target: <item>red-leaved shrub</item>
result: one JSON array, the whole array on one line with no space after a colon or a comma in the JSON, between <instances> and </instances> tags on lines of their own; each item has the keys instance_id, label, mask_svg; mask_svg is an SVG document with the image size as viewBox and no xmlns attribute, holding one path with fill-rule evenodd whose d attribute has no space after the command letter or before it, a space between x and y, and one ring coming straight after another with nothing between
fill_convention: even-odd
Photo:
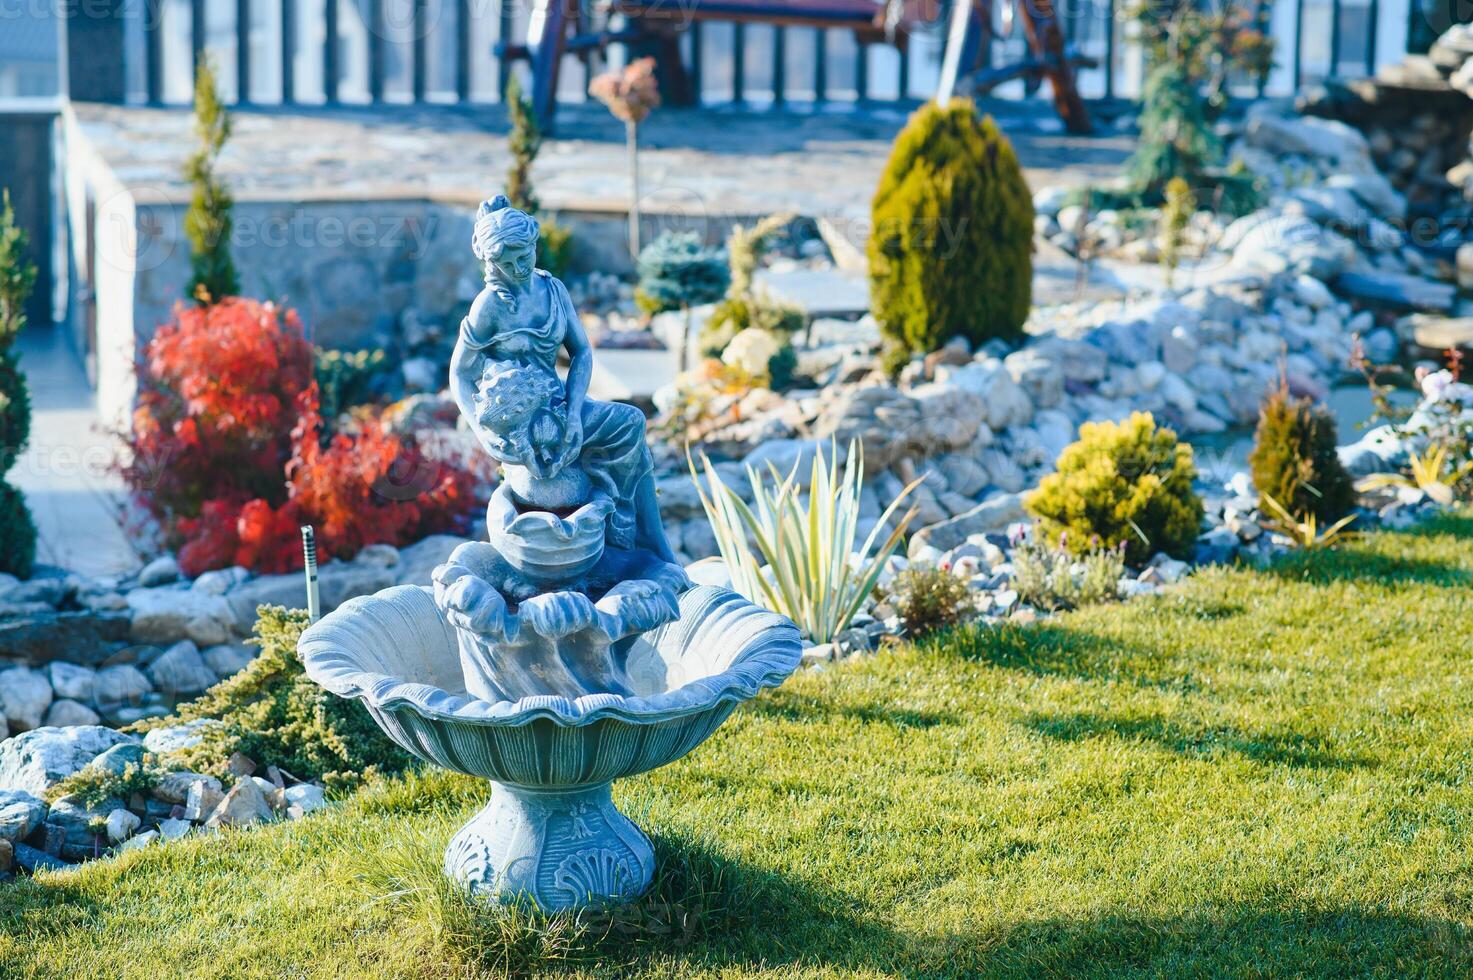
<instances>
[{"instance_id":1,"label":"red-leaved shrub","mask_svg":"<svg viewBox=\"0 0 1473 980\"><path fill-rule=\"evenodd\" d=\"M250 299L228 298L207 306L176 306L174 322L161 327L147 348L130 443L132 459L123 474L149 512L168 528L177 519L203 517L206 501L225 501L238 506L256 498L279 506L288 497L282 474L292 454L292 433L299 419L298 400L312 384L313 353L294 312Z\"/></svg>"},{"instance_id":2,"label":"red-leaved shrub","mask_svg":"<svg viewBox=\"0 0 1473 980\"><path fill-rule=\"evenodd\" d=\"M236 564L261 572L280 573L301 567L300 525L314 524L320 552L326 557L350 557L368 543L405 544L431 533L457 530L477 507L475 476L458 464L429 459L410 438L389 434L373 416L357 419L352 431L327 433L319 410L319 393L311 375L312 353L294 313L249 300L228 299L204 308L178 308L176 322L162 329L150 345L131 444L134 459L124 473L141 502L157 518L178 549L179 565L188 575Z\"/></svg>"}]
</instances>

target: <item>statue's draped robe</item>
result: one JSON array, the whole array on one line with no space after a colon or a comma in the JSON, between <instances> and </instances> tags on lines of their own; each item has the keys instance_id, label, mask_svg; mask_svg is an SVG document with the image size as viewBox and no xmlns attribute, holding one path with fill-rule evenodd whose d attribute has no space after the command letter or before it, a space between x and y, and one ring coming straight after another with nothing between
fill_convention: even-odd
<instances>
[{"instance_id":1,"label":"statue's draped robe","mask_svg":"<svg viewBox=\"0 0 1473 980\"><path fill-rule=\"evenodd\" d=\"M615 500L616 509L609 519L609 540L614 547L629 548L635 546L635 494L642 479L653 478L653 460L644 439L645 417L635 406L584 399L581 415L584 442L577 460L595 486ZM468 319L462 322L460 342L474 354L470 366L473 376L480 376L486 361L512 362L543 369L556 376L556 357L564 342L571 318L578 316L564 283L542 270L536 271L551 288L550 315L543 324L520 329L498 329L488 338L475 337ZM523 464L523 459L501 459L502 463Z\"/></svg>"}]
</instances>

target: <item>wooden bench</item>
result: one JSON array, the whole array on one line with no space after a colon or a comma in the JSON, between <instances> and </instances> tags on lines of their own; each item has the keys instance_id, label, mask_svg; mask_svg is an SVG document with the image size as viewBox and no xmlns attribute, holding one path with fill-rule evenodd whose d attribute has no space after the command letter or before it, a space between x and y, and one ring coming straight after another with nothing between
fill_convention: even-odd
<instances>
[{"instance_id":1,"label":"wooden bench","mask_svg":"<svg viewBox=\"0 0 1473 980\"><path fill-rule=\"evenodd\" d=\"M501 44L497 50L502 60L529 60L532 71L532 99L535 112L550 131L555 111L558 79L564 54L587 57L615 43L627 43L640 52L654 54L659 62L662 88L669 102L688 105L699 101L679 50L679 34L694 23L719 22L851 30L860 44L887 43L903 49L913 28L940 16L940 0L610 0L603 7L605 25L615 14L624 18L625 27L615 30L587 22L580 0L536 0L524 44ZM1092 126L1074 82L1073 69L1093 61L1068 52L1051 0L1011 0L1025 32L1032 56L1014 64L996 67L986 65L992 0L954 0L937 98L985 92L1012 78L1022 77L1034 86L1046 78L1050 81L1057 110L1070 132L1087 133Z\"/></svg>"}]
</instances>

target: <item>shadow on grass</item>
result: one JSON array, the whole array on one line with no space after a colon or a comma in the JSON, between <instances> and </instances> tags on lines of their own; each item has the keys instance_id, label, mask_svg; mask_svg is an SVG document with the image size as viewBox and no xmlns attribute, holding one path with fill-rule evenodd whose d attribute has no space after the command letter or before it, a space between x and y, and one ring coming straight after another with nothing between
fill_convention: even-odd
<instances>
[{"instance_id":1,"label":"shadow on grass","mask_svg":"<svg viewBox=\"0 0 1473 980\"><path fill-rule=\"evenodd\" d=\"M948 713L910 710L879 703L863 704L859 705L839 703L832 697L802 694L783 688L776 688L743 705L742 711L761 716L801 722L842 718L849 718L866 723L877 723L900 728L926 729L941 725L960 724L960 718Z\"/></svg>"},{"instance_id":2,"label":"shadow on grass","mask_svg":"<svg viewBox=\"0 0 1473 980\"><path fill-rule=\"evenodd\" d=\"M1352 543L1345 547L1293 552L1270 565L1266 572L1284 580L1322 584L1343 581L1360 581L1401 585L1429 585L1447 588L1463 588L1473 585L1473 569L1458 564L1406 557L1380 550L1374 545L1369 546ZM1473 517L1462 514L1445 514L1403 531L1380 532L1382 537L1393 541L1397 538L1430 539L1434 538L1473 539Z\"/></svg>"},{"instance_id":3,"label":"shadow on grass","mask_svg":"<svg viewBox=\"0 0 1473 980\"><path fill-rule=\"evenodd\" d=\"M89 894L68 880L49 876L39 880L19 874L14 880L0 883L0 935L21 939L23 948L28 943L40 944L65 935L96 930L104 911ZM0 976L6 976L4 964L0 962Z\"/></svg>"},{"instance_id":4,"label":"shadow on grass","mask_svg":"<svg viewBox=\"0 0 1473 980\"><path fill-rule=\"evenodd\" d=\"M961 931L897 930L844 893L795 880L718 854L695 842L659 837L655 841L660 870L649 896L621 908L550 921L524 912L480 906L455 896L443 899L444 941L451 956L472 968L509 976L576 974L602 976L771 973L782 977L807 970L845 976L854 973L947 978L1009 976L1286 975L1334 977L1373 974L1466 975L1473 966L1473 944L1464 925L1444 918L1390 915L1367 909L1294 910L1255 903L1159 918L1118 915L1044 918Z\"/></svg>"},{"instance_id":5,"label":"shadow on grass","mask_svg":"<svg viewBox=\"0 0 1473 980\"><path fill-rule=\"evenodd\" d=\"M1180 691L1184 685L1179 664L1152 647L1128 643L1072 626L1061 625L1047 620L1025 625L1004 624L1000 626L964 627L951 632L934 650L940 656L955 656L1009 670L1020 670L1039 675L1082 680L1118 680L1145 688Z\"/></svg>"},{"instance_id":6,"label":"shadow on grass","mask_svg":"<svg viewBox=\"0 0 1473 980\"><path fill-rule=\"evenodd\" d=\"M1412 585L1448 588L1465 588L1473 584L1473 572L1453 564L1405 557L1358 549L1336 548L1295 552L1271 564L1265 571L1282 580L1315 584L1327 584L1344 581L1360 581L1388 585Z\"/></svg>"},{"instance_id":7,"label":"shadow on grass","mask_svg":"<svg viewBox=\"0 0 1473 980\"><path fill-rule=\"evenodd\" d=\"M1030 728L1047 737L1073 742L1111 735L1124 740L1150 742L1181 755L1209 759L1224 752L1230 752L1263 764L1308 768L1350 769L1372 766L1376 763L1368 756L1338 753L1314 739L1293 733L1249 733L1229 726L1195 727L1159 717L1121 718L1097 714L1080 713L1054 716L1036 715L1024 721Z\"/></svg>"}]
</instances>

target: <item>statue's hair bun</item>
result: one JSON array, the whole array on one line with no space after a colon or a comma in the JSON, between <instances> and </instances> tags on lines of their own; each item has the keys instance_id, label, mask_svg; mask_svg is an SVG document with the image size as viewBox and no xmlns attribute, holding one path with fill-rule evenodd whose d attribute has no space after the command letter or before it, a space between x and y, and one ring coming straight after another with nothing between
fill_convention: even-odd
<instances>
[{"instance_id":1,"label":"statue's hair bun","mask_svg":"<svg viewBox=\"0 0 1473 980\"><path fill-rule=\"evenodd\" d=\"M478 213L478 217L491 214L498 211L512 207L511 203L505 194L498 194L490 200L481 203Z\"/></svg>"}]
</instances>

